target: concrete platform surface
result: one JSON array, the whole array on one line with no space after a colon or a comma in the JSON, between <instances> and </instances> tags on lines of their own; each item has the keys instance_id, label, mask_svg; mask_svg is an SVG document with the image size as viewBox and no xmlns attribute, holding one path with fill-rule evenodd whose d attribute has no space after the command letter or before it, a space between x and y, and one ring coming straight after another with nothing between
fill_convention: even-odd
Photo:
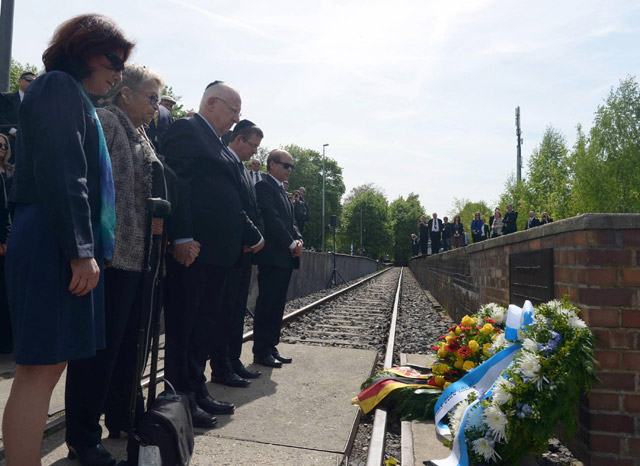
<instances>
[{"instance_id":1,"label":"concrete platform surface","mask_svg":"<svg viewBox=\"0 0 640 466\"><path fill-rule=\"evenodd\" d=\"M414 466L423 466L424 462L428 460L445 459L451 454L451 449L445 446L437 439L434 421L422 422L412 421L411 426L413 440Z\"/></svg>"},{"instance_id":2,"label":"concrete platform surface","mask_svg":"<svg viewBox=\"0 0 640 466\"><path fill-rule=\"evenodd\" d=\"M243 349L243 360L249 368L261 370L263 374L247 388L233 388L211 383L207 384L209 391L214 398L236 403L235 415L218 417L219 423L216 428L209 430L196 429L195 449L192 465L338 465L344 455L354 424L358 417L358 409L349 401L359 393L361 384L370 373L376 359L376 353L372 351L297 345L278 345L282 354L293 358L293 364L283 365L283 369L272 369L252 364L251 341ZM63 429L47 437L44 442L42 465L77 466L77 461L68 461ZM103 445L120 460L125 458L126 441L124 437L119 440L103 438ZM108 434L104 428L104 438Z\"/></svg>"}]
</instances>

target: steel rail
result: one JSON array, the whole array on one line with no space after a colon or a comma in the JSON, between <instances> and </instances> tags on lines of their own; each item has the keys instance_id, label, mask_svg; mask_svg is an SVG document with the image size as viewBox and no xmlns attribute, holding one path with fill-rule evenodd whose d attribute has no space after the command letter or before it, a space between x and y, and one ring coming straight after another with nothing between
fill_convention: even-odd
<instances>
[{"instance_id":1,"label":"steel rail","mask_svg":"<svg viewBox=\"0 0 640 466\"><path fill-rule=\"evenodd\" d=\"M384 460L385 442L387 427L387 411L383 408L379 408L375 410L372 432L369 447L366 466L381 466ZM394 303L391 322L389 332L389 337L386 349L384 364L384 369L392 368L395 342L395 337L399 304L401 291L402 279L404 269L402 267L399 278Z\"/></svg>"},{"instance_id":2,"label":"steel rail","mask_svg":"<svg viewBox=\"0 0 640 466\"><path fill-rule=\"evenodd\" d=\"M392 269L392 267L387 267L353 284L294 311L288 314L283 317L283 324L316 308L321 305L326 303L349 291L354 289ZM63 408L48 414L48 420L43 431L45 436L49 434L57 431L64 427L65 423L65 419L64 408ZM148 387L149 383L149 375L142 377L141 384L142 389ZM243 342L247 342L253 338L253 331L248 331L243 336ZM4 445L0 437L0 460L4 458ZM161 378L164 376L164 370L160 368L156 377Z\"/></svg>"}]
</instances>

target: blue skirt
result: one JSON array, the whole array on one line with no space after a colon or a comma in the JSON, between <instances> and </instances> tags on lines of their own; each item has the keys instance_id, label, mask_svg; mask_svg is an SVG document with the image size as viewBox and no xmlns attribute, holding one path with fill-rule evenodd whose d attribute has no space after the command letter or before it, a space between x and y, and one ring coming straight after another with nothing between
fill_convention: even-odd
<instances>
[{"instance_id":1,"label":"blue skirt","mask_svg":"<svg viewBox=\"0 0 640 466\"><path fill-rule=\"evenodd\" d=\"M65 258L55 237L48 212L39 204L30 204L17 207L13 220L12 230L5 261L6 281L9 306L14 337L14 356L17 364L33 365L52 364L94 356L96 351L105 347L104 292L102 260L96 258L101 271L98 285L87 295L80 297L71 294L68 289L72 276L69 260ZM93 227L94 235L99 231L97 222Z\"/></svg>"}]
</instances>

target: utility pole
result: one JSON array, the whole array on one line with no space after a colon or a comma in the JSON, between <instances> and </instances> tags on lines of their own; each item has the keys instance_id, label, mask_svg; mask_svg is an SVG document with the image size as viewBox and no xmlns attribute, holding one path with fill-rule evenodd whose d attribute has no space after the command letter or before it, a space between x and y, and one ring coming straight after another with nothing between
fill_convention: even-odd
<instances>
[{"instance_id":1,"label":"utility pole","mask_svg":"<svg viewBox=\"0 0 640 466\"><path fill-rule=\"evenodd\" d=\"M11 65L12 45L14 6L14 0L2 0L2 4L0 12L0 92L8 92L10 84L10 73Z\"/></svg>"},{"instance_id":2,"label":"utility pole","mask_svg":"<svg viewBox=\"0 0 640 466\"><path fill-rule=\"evenodd\" d=\"M522 156L521 155L521 144L523 143L523 139L521 138L520 115L520 107L518 106L515 111L516 119L516 124L517 146L517 182L520 183L521 181Z\"/></svg>"},{"instance_id":3,"label":"utility pole","mask_svg":"<svg viewBox=\"0 0 640 466\"><path fill-rule=\"evenodd\" d=\"M360 248L362 251L363 245L363 203L361 203L360 208Z\"/></svg>"}]
</instances>

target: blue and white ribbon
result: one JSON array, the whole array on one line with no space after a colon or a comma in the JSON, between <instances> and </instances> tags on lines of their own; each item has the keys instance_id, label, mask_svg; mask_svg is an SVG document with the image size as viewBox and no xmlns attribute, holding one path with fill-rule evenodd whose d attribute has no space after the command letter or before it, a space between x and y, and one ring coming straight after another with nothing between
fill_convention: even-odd
<instances>
[{"instance_id":1,"label":"blue and white ribbon","mask_svg":"<svg viewBox=\"0 0 640 466\"><path fill-rule=\"evenodd\" d=\"M482 364L468 372L464 377L447 387L435 405L435 420L437 433L441 435L451 435L450 428L441 420L454 409L456 405L467 398L470 393L476 393L476 400L466 409L454 438L451 455L447 458L431 462L439 466L468 466L469 462L465 437L465 429L467 417L473 407L484 399L490 396L493 388L502 373L515 358L521 348L521 343L516 343L498 353ZM513 341L518 341L518 331L533 321L534 308L530 301L526 301L522 309L514 305L509 305L506 322L505 339Z\"/></svg>"}]
</instances>

